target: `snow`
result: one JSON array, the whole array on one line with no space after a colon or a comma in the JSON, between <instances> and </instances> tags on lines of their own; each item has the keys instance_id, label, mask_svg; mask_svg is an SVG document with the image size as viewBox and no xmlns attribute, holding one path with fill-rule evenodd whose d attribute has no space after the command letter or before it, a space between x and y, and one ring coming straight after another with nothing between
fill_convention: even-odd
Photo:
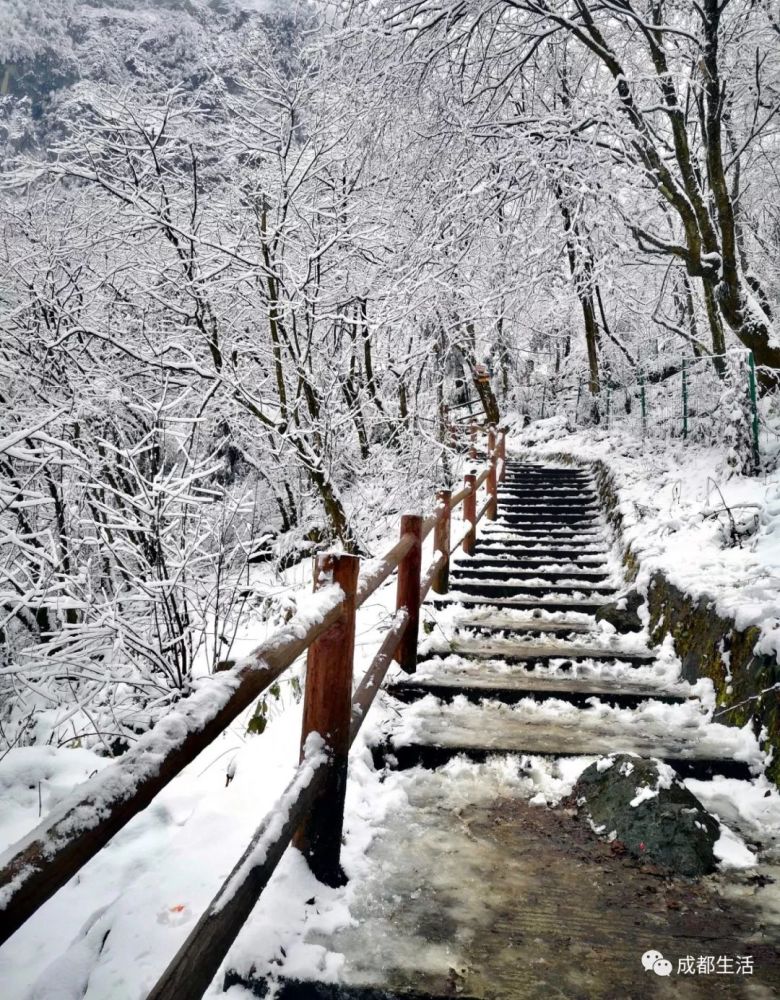
<instances>
[{"instance_id":1,"label":"snow","mask_svg":"<svg viewBox=\"0 0 780 1000\"><path fill-rule=\"evenodd\" d=\"M714 855L718 859L720 870L737 870L753 868L756 866L756 854L749 849L741 838L721 823L721 833L713 848Z\"/></svg>"},{"instance_id":2,"label":"snow","mask_svg":"<svg viewBox=\"0 0 780 1000\"><path fill-rule=\"evenodd\" d=\"M675 778L675 773L673 769L663 761L657 759L654 761L657 771L657 779L655 783L651 785L640 786L636 788L636 794L629 804L634 809L642 803L658 796L661 790L671 788Z\"/></svg>"},{"instance_id":3,"label":"snow","mask_svg":"<svg viewBox=\"0 0 780 1000\"><path fill-rule=\"evenodd\" d=\"M209 748L156 798L150 807L132 820L118 835L0 949L0 975L8 998L24 998L39 972L41 1000L46 986L60 979L60 962L78 951L94 947L90 923L100 911L100 939L90 971L88 989L74 995L90 998L138 997L148 992L242 851L258 821L271 808L288 781L297 757L300 719L299 706L291 705L289 710L270 723L263 737L247 738L237 724ZM226 750L236 754L238 763L234 780L226 789L221 761ZM176 906L184 906L182 923L164 917ZM57 756L64 758L75 751L59 750ZM23 818L17 814L16 832Z\"/></svg>"},{"instance_id":4,"label":"snow","mask_svg":"<svg viewBox=\"0 0 780 1000\"><path fill-rule=\"evenodd\" d=\"M295 805L302 791L310 786L316 775L327 762L328 758L323 738L317 733L310 733L307 737L302 761L298 768L292 781L282 796L265 818L260 835L255 837L251 849L221 888L211 907L211 914L217 914L231 901L239 887L245 883L252 870L264 864L270 847L277 841L289 818L291 808Z\"/></svg>"}]
</instances>

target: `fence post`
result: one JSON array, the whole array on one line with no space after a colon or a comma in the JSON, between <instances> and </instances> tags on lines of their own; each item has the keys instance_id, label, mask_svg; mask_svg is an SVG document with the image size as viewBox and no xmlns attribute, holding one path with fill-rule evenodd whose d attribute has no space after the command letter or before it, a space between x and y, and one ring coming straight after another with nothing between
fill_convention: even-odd
<instances>
[{"instance_id":1,"label":"fence post","mask_svg":"<svg viewBox=\"0 0 780 1000\"><path fill-rule=\"evenodd\" d=\"M432 582L432 588L435 593L446 594L449 587L449 575L451 532L451 516L450 503L452 494L450 490L443 489L436 492L436 500L437 508L442 508L442 512L434 527L434 553L438 551L442 552L445 558L442 566L436 573Z\"/></svg>"},{"instance_id":2,"label":"fence post","mask_svg":"<svg viewBox=\"0 0 780 1000\"><path fill-rule=\"evenodd\" d=\"M310 733L319 733L328 747L331 757L325 789L315 802L306 820L296 832L292 842L303 854L316 878L327 885L336 886L344 882L340 861L351 716L352 681L355 634L355 601L360 559L353 555L324 553L317 556L314 563L314 590L330 582L340 586L344 593L343 615L332 627L312 643L308 650L301 741L301 760Z\"/></svg>"},{"instance_id":3,"label":"fence post","mask_svg":"<svg viewBox=\"0 0 780 1000\"><path fill-rule=\"evenodd\" d=\"M504 482L506 471L506 430L500 432L498 445L499 449L499 458L501 462L501 471L499 477L499 482Z\"/></svg>"},{"instance_id":4,"label":"fence post","mask_svg":"<svg viewBox=\"0 0 780 1000\"><path fill-rule=\"evenodd\" d=\"M760 464L759 437L759 426L757 404L756 375L754 355L752 351L748 351L748 366L749 394L751 410L751 432L754 470L758 472Z\"/></svg>"},{"instance_id":5,"label":"fence post","mask_svg":"<svg viewBox=\"0 0 780 1000\"><path fill-rule=\"evenodd\" d=\"M402 537L409 532L416 537L416 542L398 565L396 609L406 607L409 617L409 624L396 654L399 666L409 674L416 670L420 604L422 516L413 514L402 515L400 532Z\"/></svg>"},{"instance_id":6,"label":"fence post","mask_svg":"<svg viewBox=\"0 0 780 1000\"><path fill-rule=\"evenodd\" d=\"M687 364L686 359L682 358L682 394L683 416L683 436L685 440L688 436L688 397Z\"/></svg>"},{"instance_id":7,"label":"fence post","mask_svg":"<svg viewBox=\"0 0 780 1000\"><path fill-rule=\"evenodd\" d=\"M486 515L489 520L496 520L498 503L497 498L497 478L496 473L497 457L495 453L496 439L495 427L490 427L488 431L487 445L488 459L489 464L488 468L487 489L490 501L486 511Z\"/></svg>"},{"instance_id":8,"label":"fence post","mask_svg":"<svg viewBox=\"0 0 780 1000\"><path fill-rule=\"evenodd\" d=\"M470 522L471 526L462 543L462 549L465 554L469 555L473 555L475 547L476 535L477 492L476 483L477 476L473 473L465 474L464 481L465 487L470 489L469 493L465 498L463 504L463 515L464 521Z\"/></svg>"}]
</instances>

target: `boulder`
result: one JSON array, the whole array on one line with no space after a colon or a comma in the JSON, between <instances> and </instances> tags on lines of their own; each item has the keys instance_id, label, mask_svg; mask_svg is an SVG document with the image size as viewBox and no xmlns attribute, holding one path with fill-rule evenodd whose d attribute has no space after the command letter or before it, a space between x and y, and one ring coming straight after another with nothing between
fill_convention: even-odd
<instances>
[{"instance_id":1,"label":"boulder","mask_svg":"<svg viewBox=\"0 0 780 1000\"><path fill-rule=\"evenodd\" d=\"M644 597L637 591L633 590L615 601L604 605L597 609L595 616L597 621L605 621L612 625L620 634L631 632L641 631L643 626L638 614L638 609L644 601Z\"/></svg>"},{"instance_id":2,"label":"boulder","mask_svg":"<svg viewBox=\"0 0 780 1000\"><path fill-rule=\"evenodd\" d=\"M656 759L642 759L625 753L602 758L584 771L574 789L580 816L589 821L595 832L622 843L630 854L665 866L684 876L701 876L714 870L716 862L713 848L720 835L719 823L684 785L670 766Z\"/></svg>"}]
</instances>

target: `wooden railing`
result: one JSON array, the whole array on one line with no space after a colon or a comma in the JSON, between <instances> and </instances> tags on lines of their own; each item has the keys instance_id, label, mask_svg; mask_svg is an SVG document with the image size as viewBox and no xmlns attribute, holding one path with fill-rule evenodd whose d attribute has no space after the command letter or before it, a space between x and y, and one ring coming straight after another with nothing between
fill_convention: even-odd
<instances>
[{"instance_id":1,"label":"wooden railing","mask_svg":"<svg viewBox=\"0 0 780 1000\"><path fill-rule=\"evenodd\" d=\"M307 656L300 763L284 795L256 831L245 852L149 996L158 1000L202 996L291 841L303 852L317 878L330 885L341 882L340 853L349 749L393 659L407 672L415 671L420 607L429 590L447 592L450 556L460 546L466 554L473 554L477 524L482 517L497 517L497 486L504 474L505 438L488 429L486 445L487 462L480 474L468 473L460 492L438 491L432 516L403 515L399 541L363 575L358 557L332 553L317 555L314 569L315 611L299 614L230 670L215 675L204 688L186 698L123 756L77 788L30 833L0 857L0 943L5 940L90 859L173 778L290 666L306 650ZM396 611L381 645L353 694L355 616L358 608L397 570ZM434 558L424 573L421 568L423 541L434 531ZM463 503L462 533L453 543L451 536L452 512ZM485 483L485 500L478 509L478 490Z\"/></svg>"}]
</instances>

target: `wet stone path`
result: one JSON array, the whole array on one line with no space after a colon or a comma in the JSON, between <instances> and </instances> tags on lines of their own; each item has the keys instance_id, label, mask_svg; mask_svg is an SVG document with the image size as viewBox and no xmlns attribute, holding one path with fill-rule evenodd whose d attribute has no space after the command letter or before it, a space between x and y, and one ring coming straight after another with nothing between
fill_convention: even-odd
<instances>
[{"instance_id":1,"label":"wet stone path","mask_svg":"<svg viewBox=\"0 0 780 1000\"><path fill-rule=\"evenodd\" d=\"M685 776L748 778L749 769L739 756L739 731L713 724L688 685L678 681L671 666L632 639L608 633L595 622L595 610L616 596L623 581L610 561L607 531L589 469L510 463L499 496L499 517L481 529L475 552L453 565L448 596L430 599L416 673L387 685L398 712L374 758L405 791L406 806L393 811L369 849L370 869L352 893L352 924L327 935L313 932L306 941L343 956L337 983L280 975L271 987L261 973L227 976L257 995L302 1000L425 1000L459 997L474 1000L641 1000L645 998L772 998L780 995L780 915L757 911L748 879L737 876L688 880L622 855L581 823L571 800L549 809L524 796L501 775L546 764L552 775L565 773L566 762L618 751L663 758ZM687 956L752 956L752 974L678 975ZM676 974L662 978L642 968L641 955L650 949L664 954ZM456 767L460 759L484 764L482 770Z\"/></svg>"}]
</instances>

